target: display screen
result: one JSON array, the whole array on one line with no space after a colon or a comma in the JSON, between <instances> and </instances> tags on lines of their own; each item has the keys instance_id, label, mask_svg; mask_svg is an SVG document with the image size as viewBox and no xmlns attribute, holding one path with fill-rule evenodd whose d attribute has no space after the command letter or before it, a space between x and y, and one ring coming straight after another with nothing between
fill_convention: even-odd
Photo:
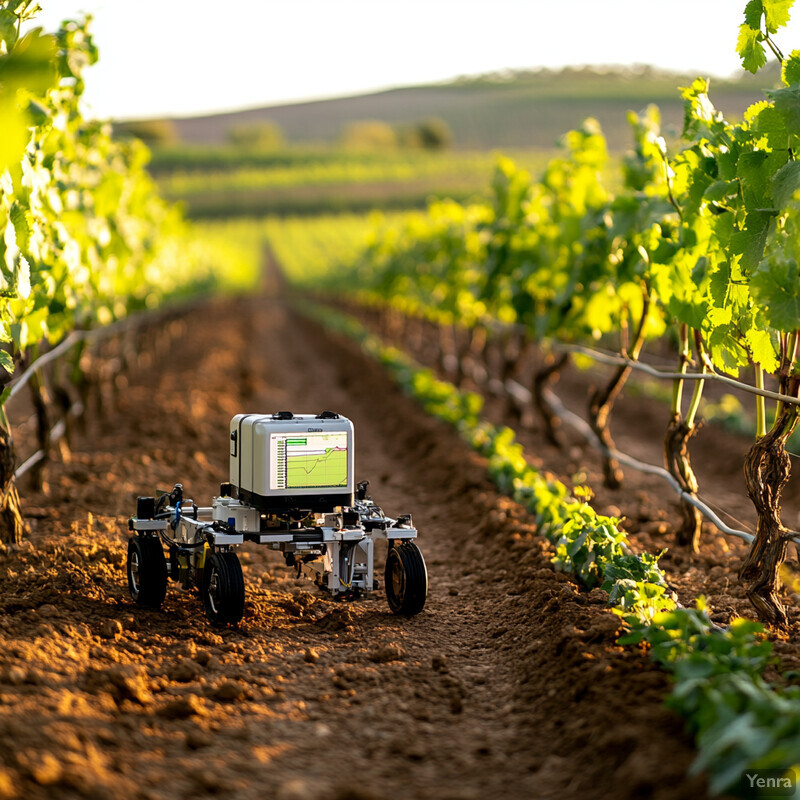
<instances>
[{"instance_id":1,"label":"display screen","mask_svg":"<svg viewBox=\"0 0 800 800\"><path fill-rule=\"evenodd\" d=\"M274 433L270 435L271 468L270 473L270 489L277 490L348 487L348 432L333 433Z\"/></svg>"}]
</instances>

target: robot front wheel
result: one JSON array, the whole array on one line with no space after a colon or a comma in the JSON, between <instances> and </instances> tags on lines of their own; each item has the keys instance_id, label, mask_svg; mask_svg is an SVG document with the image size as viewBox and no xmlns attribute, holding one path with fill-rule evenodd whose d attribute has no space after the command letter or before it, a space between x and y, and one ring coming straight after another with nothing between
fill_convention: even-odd
<instances>
[{"instance_id":1,"label":"robot front wheel","mask_svg":"<svg viewBox=\"0 0 800 800\"><path fill-rule=\"evenodd\" d=\"M237 554L232 551L217 551L207 556L203 570L201 592L206 615L212 623L219 625L238 623L243 618L245 591L243 573Z\"/></svg>"},{"instance_id":2,"label":"robot front wheel","mask_svg":"<svg viewBox=\"0 0 800 800\"><path fill-rule=\"evenodd\" d=\"M129 541L127 559L127 576L130 595L136 604L143 607L160 608L165 598L167 587L167 567L161 543L155 536L132 536Z\"/></svg>"},{"instance_id":3,"label":"robot front wheel","mask_svg":"<svg viewBox=\"0 0 800 800\"><path fill-rule=\"evenodd\" d=\"M399 615L411 616L421 612L425 605L428 584L426 567L421 551L413 541L402 541L389 548L385 569L385 588L387 600L392 612Z\"/></svg>"}]
</instances>

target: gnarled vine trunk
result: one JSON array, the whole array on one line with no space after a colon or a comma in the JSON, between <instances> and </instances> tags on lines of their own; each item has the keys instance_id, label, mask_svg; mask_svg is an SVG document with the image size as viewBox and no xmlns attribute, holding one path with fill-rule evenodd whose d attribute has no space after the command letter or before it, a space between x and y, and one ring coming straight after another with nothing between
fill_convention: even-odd
<instances>
[{"instance_id":1,"label":"gnarled vine trunk","mask_svg":"<svg viewBox=\"0 0 800 800\"><path fill-rule=\"evenodd\" d=\"M747 492L755 507L758 516L756 535L749 552L739 572L739 579L748 584L746 590L748 597L763 621L784 626L787 622L787 615L778 594L780 586L779 570L786 557L788 542L796 533L786 528L781 522L781 494L790 476L790 460L784 445L798 423L798 406L786 404L782 409L771 429L752 446L745 459L744 470ZM793 395L797 395L797 379L793 379Z\"/></svg>"},{"instance_id":2,"label":"gnarled vine trunk","mask_svg":"<svg viewBox=\"0 0 800 800\"><path fill-rule=\"evenodd\" d=\"M666 468L676 480L683 491L696 497L698 482L692 467L688 447L689 440L698 432L700 425L690 425L677 413L673 413L668 426L664 442L664 452ZM682 497L681 504L683 522L676 537L679 544L688 545L694 552L698 552L702 525L702 515L698 508Z\"/></svg>"},{"instance_id":3,"label":"gnarled vine trunk","mask_svg":"<svg viewBox=\"0 0 800 800\"><path fill-rule=\"evenodd\" d=\"M604 484L607 488L616 489L621 488L624 475L618 462L612 453L616 448L608 426L609 418L615 402L632 370L628 365L618 369L604 389L597 389L592 393L589 404L588 422L604 448L603 464L604 478Z\"/></svg>"},{"instance_id":4,"label":"gnarled vine trunk","mask_svg":"<svg viewBox=\"0 0 800 800\"><path fill-rule=\"evenodd\" d=\"M531 386L532 397L534 406L544 425L544 432L547 439L550 443L559 448L563 448L563 438L561 434L561 419L555 412L547 399L545 390L557 381L563 368L569 357L567 353L563 353L555 359L551 353L546 357L544 367L535 373Z\"/></svg>"},{"instance_id":5,"label":"gnarled vine trunk","mask_svg":"<svg viewBox=\"0 0 800 800\"><path fill-rule=\"evenodd\" d=\"M29 380L29 391L36 419L37 441L38 448L45 455L31 468L31 481L34 488L39 492L43 488L45 471L50 450L50 444L51 422L48 408L49 402L48 392L43 379L38 373L34 373Z\"/></svg>"},{"instance_id":6,"label":"gnarled vine trunk","mask_svg":"<svg viewBox=\"0 0 800 800\"><path fill-rule=\"evenodd\" d=\"M595 390L590 397L588 415L588 421L593 431L600 441L604 449L603 467L604 473L604 484L607 488L616 489L621 487L624 475L617 460L611 454L616 448L608 426L610 415L616 401L632 371L632 366L624 365L618 368L605 388ZM624 329L622 353L633 361L637 361L644 343L644 332L651 301L648 285L643 281L642 288L642 312L632 344L629 351L626 345L627 335L627 325Z\"/></svg>"},{"instance_id":7,"label":"gnarled vine trunk","mask_svg":"<svg viewBox=\"0 0 800 800\"><path fill-rule=\"evenodd\" d=\"M11 435L6 425L0 423L0 542L6 545L20 545L26 532L26 527L21 514L19 497L15 482L14 475L16 467L16 453Z\"/></svg>"}]
</instances>

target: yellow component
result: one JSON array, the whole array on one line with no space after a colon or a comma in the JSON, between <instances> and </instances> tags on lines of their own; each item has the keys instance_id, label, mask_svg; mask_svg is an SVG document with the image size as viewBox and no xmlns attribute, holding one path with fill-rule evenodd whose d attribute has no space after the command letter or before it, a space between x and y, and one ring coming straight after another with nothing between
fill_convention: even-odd
<instances>
[{"instance_id":1,"label":"yellow component","mask_svg":"<svg viewBox=\"0 0 800 800\"><path fill-rule=\"evenodd\" d=\"M196 566L197 569L203 569L205 564L206 556L209 549L209 543L205 542L202 550L197 559Z\"/></svg>"}]
</instances>

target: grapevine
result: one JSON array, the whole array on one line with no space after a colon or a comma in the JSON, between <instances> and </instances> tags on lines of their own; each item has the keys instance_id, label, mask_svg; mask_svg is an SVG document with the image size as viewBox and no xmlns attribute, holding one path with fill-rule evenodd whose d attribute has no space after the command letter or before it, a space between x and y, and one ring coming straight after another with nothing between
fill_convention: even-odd
<instances>
[{"instance_id":1,"label":"grapevine","mask_svg":"<svg viewBox=\"0 0 800 800\"><path fill-rule=\"evenodd\" d=\"M99 59L89 27L89 20L65 22L55 34L28 27L39 9L34 0L1 0L0 5L0 339L0 362L6 387L0 401L0 540L17 544L25 532L13 479L15 460L13 443L2 405L8 398L8 385L17 365L35 363L37 356L63 341L72 331L107 325L136 311L156 308L168 299L219 286L223 263L207 245L210 237L194 237L176 209L163 202L146 170L148 152L141 143L115 141L109 124L85 118L81 107L85 70ZM39 419L40 446L48 449L47 389L38 375L28 384ZM74 350L74 371L81 381L78 365L82 350Z\"/></svg>"}]
</instances>

